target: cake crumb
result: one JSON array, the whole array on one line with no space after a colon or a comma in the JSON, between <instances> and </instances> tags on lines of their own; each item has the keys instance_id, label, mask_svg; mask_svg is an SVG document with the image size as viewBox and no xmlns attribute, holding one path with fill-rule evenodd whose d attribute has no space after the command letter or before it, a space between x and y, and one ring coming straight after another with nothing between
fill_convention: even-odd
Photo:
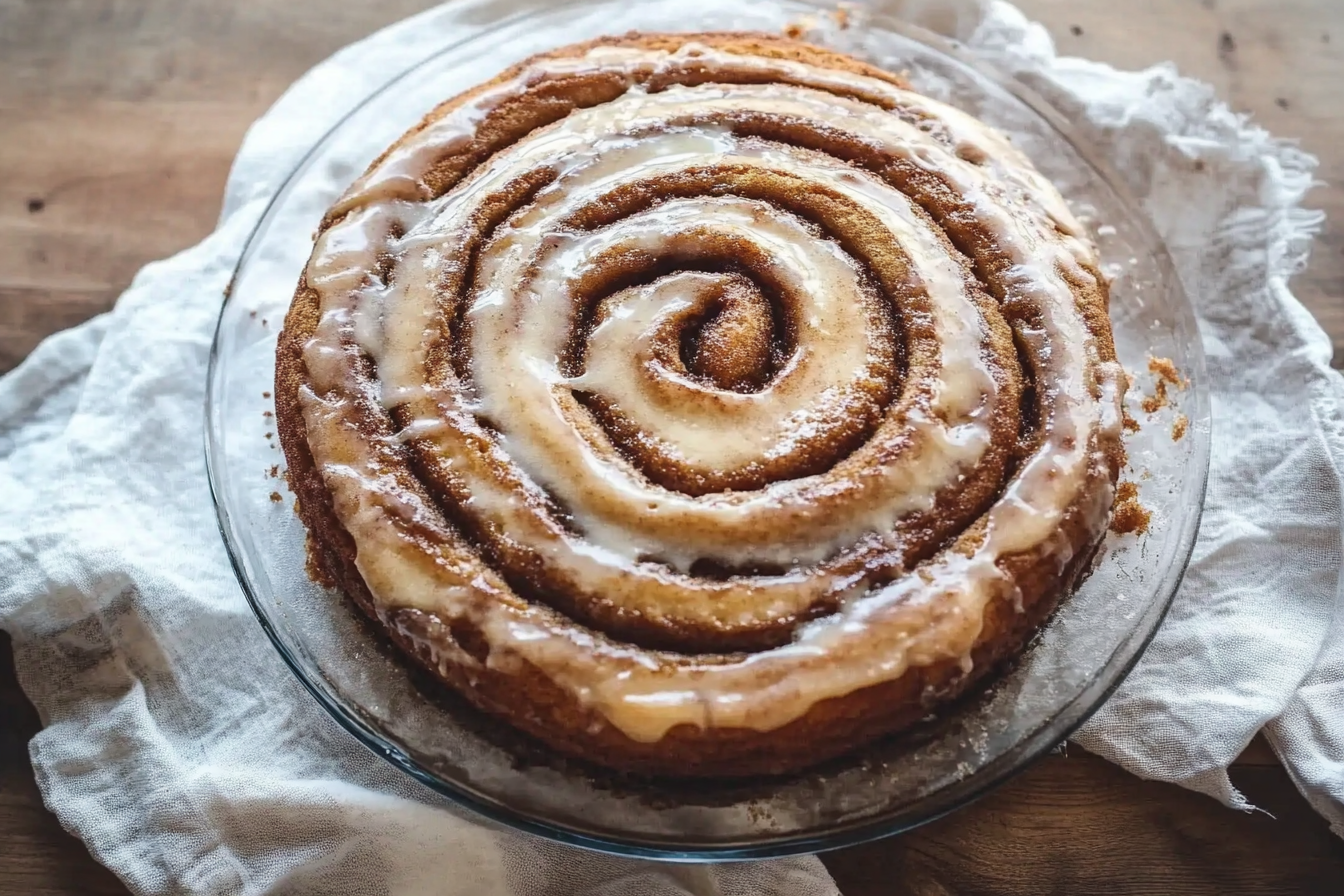
<instances>
[{"instance_id":1,"label":"cake crumb","mask_svg":"<svg viewBox=\"0 0 1344 896\"><path fill-rule=\"evenodd\" d=\"M1178 441L1182 439L1188 430L1189 420L1187 416L1183 414L1179 414L1174 421L1172 427L1171 436L1173 441Z\"/></svg>"},{"instance_id":2,"label":"cake crumb","mask_svg":"<svg viewBox=\"0 0 1344 896\"><path fill-rule=\"evenodd\" d=\"M805 36L808 32L816 30L819 24L817 16L812 14L807 14L799 17L786 25L783 30L785 36L796 40Z\"/></svg>"},{"instance_id":3,"label":"cake crumb","mask_svg":"<svg viewBox=\"0 0 1344 896\"><path fill-rule=\"evenodd\" d=\"M1141 406L1145 413L1153 414L1160 410L1168 405L1168 398L1165 380L1159 380L1156 384L1156 388L1153 395L1145 397L1141 402Z\"/></svg>"},{"instance_id":4,"label":"cake crumb","mask_svg":"<svg viewBox=\"0 0 1344 896\"><path fill-rule=\"evenodd\" d=\"M266 432L263 436L267 439L272 439L273 437L273 433L271 432Z\"/></svg>"},{"instance_id":5,"label":"cake crumb","mask_svg":"<svg viewBox=\"0 0 1344 896\"><path fill-rule=\"evenodd\" d=\"M272 398L271 397L271 393L268 391L263 391L262 393L262 397L266 399Z\"/></svg>"},{"instance_id":6,"label":"cake crumb","mask_svg":"<svg viewBox=\"0 0 1344 896\"><path fill-rule=\"evenodd\" d=\"M280 503L283 499L281 495L278 491L272 491L269 496L271 501L274 503Z\"/></svg>"},{"instance_id":7,"label":"cake crumb","mask_svg":"<svg viewBox=\"0 0 1344 896\"><path fill-rule=\"evenodd\" d=\"M815 31L822 27L822 16L829 17L838 30L846 30L854 23L856 7L854 3L844 2L838 2L835 7L827 13L803 15L783 26L782 31L783 35L791 39L797 40L802 38L810 32Z\"/></svg>"},{"instance_id":8,"label":"cake crumb","mask_svg":"<svg viewBox=\"0 0 1344 896\"><path fill-rule=\"evenodd\" d=\"M1150 355L1148 362L1148 370L1158 377L1159 381L1168 383L1175 386L1182 391L1189 386L1189 378L1184 378L1171 360L1166 358L1158 358Z\"/></svg>"},{"instance_id":9,"label":"cake crumb","mask_svg":"<svg viewBox=\"0 0 1344 896\"><path fill-rule=\"evenodd\" d=\"M273 417L273 412L269 411L263 411L262 417L269 418Z\"/></svg>"},{"instance_id":10,"label":"cake crumb","mask_svg":"<svg viewBox=\"0 0 1344 896\"><path fill-rule=\"evenodd\" d=\"M1127 432L1138 432L1141 428L1137 420L1129 413L1128 408L1122 410L1122 423L1123 429Z\"/></svg>"},{"instance_id":11,"label":"cake crumb","mask_svg":"<svg viewBox=\"0 0 1344 896\"><path fill-rule=\"evenodd\" d=\"M1133 534L1140 535L1146 533L1151 519L1151 514L1138 501L1138 486L1132 482L1121 482L1118 487L1110 530L1118 534Z\"/></svg>"},{"instance_id":12,"label":"cake crumb","mask_svg":"<svg viewBox=\"0 0 1344 896\"><path fill-rule=\"evenodd\" d=\"M269 473L270 478L279 478L279 465L278 464L270 466Z\"/></svg>"}]
</instances>

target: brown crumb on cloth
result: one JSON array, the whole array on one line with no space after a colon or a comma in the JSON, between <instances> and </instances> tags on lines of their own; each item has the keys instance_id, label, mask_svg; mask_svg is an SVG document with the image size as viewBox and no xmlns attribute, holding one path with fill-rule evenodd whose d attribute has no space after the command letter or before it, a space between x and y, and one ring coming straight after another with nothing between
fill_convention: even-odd
<instances>
[{"instance_id":1,"label":"brown crumb on cloth","mask_svg":"<svg viewBox=\"0 0 1344 896\"><path fill-rule=\"evenodd\" d=\"M269 494L270 500L274 503L278 503L282 502L283 498L279 492L274 491Z\"/></svg>"},{"instance_id":2,"label":"brown crumb on cloth","mask_svg":"<svg viewBox=\"0 0 1344 896\"><path fill-rule=\"evenodd\" d=\"M1138 502L1138 486L1132 482L1121 482L1117 489L1111 525L1110 529L1118 534L1134 534L1138 535L1146 533L1151 519L1151 513Z\"/></svg>"},{"instance_id":3,"label":"brown crumb on cloth","mask_svg":"<svg viewBox=\"0 0 1344 896\"><path fill-rule=\"evenodd\" d=\"M1179 441L1188 432L1189 420L1185 414L1179 414L1173 422L1171 433L1171 437L1173 441Z\"/></svg>"}]
</instances>

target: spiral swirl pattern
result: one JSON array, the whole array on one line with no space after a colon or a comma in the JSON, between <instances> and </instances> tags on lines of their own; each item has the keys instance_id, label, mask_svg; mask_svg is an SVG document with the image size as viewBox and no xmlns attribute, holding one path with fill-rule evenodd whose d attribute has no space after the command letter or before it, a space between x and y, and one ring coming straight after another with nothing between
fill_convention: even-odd
<instances>
[{"instance_id":1,"label":"spiral swirl pattern","mask_svg":"<svg viewBox=\"0 0 1344 896\"><path fill-rule=\"evenodd\" d=\"M276 382L281 435L318 565L412 652L479 705L563 750L617 766L689 774L777 772L809 764L909 722L1014 651L1081 575L1104 529L1120 458L1120 376L1094 249L1058 194L1001 134L846 56L759 35L629 36L539 56L438 109L370 167L326 216L280 341Z\"/></svg>"}]
</instances>

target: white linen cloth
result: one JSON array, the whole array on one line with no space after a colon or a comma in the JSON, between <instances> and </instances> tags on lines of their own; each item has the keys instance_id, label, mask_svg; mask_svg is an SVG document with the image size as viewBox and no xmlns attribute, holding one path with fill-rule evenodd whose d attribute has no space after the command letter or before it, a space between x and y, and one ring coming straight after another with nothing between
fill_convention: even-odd
<instances>
[{"instance_id":1,"label":"white linen cloth","mask_svg":"<svg viewBox=\"0 0 1344 896\"><path fill-rule=\"evenodd\" d=\"M270 196L307 148L360 96L446 41L480 27L482 0L431 9L345 49L301 79L249 132L230 177L218 231L193 249L143 269L112 312L46 341L0 384L0 622L13 638L19 680L43 718L30 752L44 798L63 823L138 894L642 894L830 894L835 887L816 858L698 868L607 858L480 826L442 809L444 802L359 746L298 687L252 617L233 576L216 528L201 455L204 372L219 302L243 243ZM1192 566L1171 613L1140 667L1079 736L1080 743L1143 776L1175 781L1244 808L1225 767L1262 726L1308 799L1344 834L1344 619L1339 594L1344 381L1329 369L1330 342L1286 286L1289 275L1301 268L1321 215L1300 209L1315 160L1228 111L1207 88L1162 65L1136 74L1054 54L1048 35L1007 4L937 4L962 40L1023 77L1070 116L1127 177L1171 247L1201 317L1214 397L1214 460L1205 516Z\"/></svg>"}]
</instances>

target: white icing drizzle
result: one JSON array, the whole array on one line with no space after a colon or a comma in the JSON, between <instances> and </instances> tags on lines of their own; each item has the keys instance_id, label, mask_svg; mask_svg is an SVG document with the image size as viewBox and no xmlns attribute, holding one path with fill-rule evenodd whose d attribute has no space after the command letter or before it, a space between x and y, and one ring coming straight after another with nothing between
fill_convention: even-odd
<instances>
[{"instance_id":1,"label":"white icing drizzle","mask_svg":"<svg viewBox=\"0 0 1344 896\"><path fill-rule=\"evenodd\" d=\"M955 659L966 670L989 602L1021 599L998 563L1005 557L1036 550L1062 570L1072 559L1073 546L1056 534L1067 513L1099 532L1111 502L1102 446L1118 439L1123 382L1118 364L1102 363L1066 278L1084 279L1097 263L1095 250L1059 195L1004 138L967 115L874 78L688 45L676 54L605 46L581 58L545 60L434 120L394 149L357 182L330 214L306 273L323 315L303 354L311 385L300 393L309 443L376 603L470 620L491 647L488 665L532 664L633 740L656 741L677 724L775 729L801 716L816 702L900 677L910 667ZM989 510L978 542L946 550L882 588L868 588L862 576L808 571L873 533L885 534L974 471L986 451L999 390L985 356L986 324L967 291L963 269L929 221L899 190L873 174L813 151L736 135L732 122L753 116L816 123L936 174L966 200L1012 266L999 280L1008 300L1034 311L1034 358L1043 437ZM627 188L660 179L726 170L796 178L871 216L889 233L910 267L912 285L932 298L927 326L938 351L926 369L913 369L867 441L822 474L781 480L755 490L689 496L649 482L591 423L574 392L597 396L692 468L733 469L823 443L874 374L886 335L860 300L862 269L837 243L761 199L729 193L671 199L588 231L564 224ZM564 372L581 286L614 251L691 261L706 238L749 244L770 257L797 324L794 351L761 391L739 393L690 376L658 359L654 337L701 308L720 274L682 271L608 295L603 319L588 335L582 372ZM616 642L514 593L398 467L407 442L471 495L467 511L487 530L529 551L542 570L645 619L697 618L726 627L793 618L826 594L840 602L839 611L798 628L790 644L748 656L713 659L654 653ZM547 80L600 71L624 75L631 88L614 101L576 112L497 153L441 197L431 199L421 178L444 155L465 150L492 109ZM470 385L432 380L427 364L443 332L444 284L467 273L466 246L487 205L537 171L550 178L479 249L466 313ZM697 560L786 566L788 574L704 583L705 606L685 607L683 573ZM399 411L411 424L372 440L352 423L352 406L365 397ZM765 83L715 83L646 92L641 84L694 65ZM884 102L939 122L941 135L926 132L872 103ZM360 352L376 364L378 393L369 396L356 370ZM383 258L393 261L391 283L375 273ZM552 517L549 499L567 510L565 526ZM478 662L449 648L452 663Z\"/></svg>"},{"instance_id":2,"label":"white icing drizzle","mask_svg":"<svg viewBox=\"0 0 1344 896\"><path fill-rule=\"evenodd\" d=\"M506 302L546 235L546 222L563 217L566 208L582 207L614 185L603 178L590 190L560 178L552 195L569 197L558 210L539 197L526 217L539 221L536 230L506 230L488 257L504 259L499 270L483 259L481 280L488 285L472 307L474 376L487 412L502 425L505 453L570 508L589 542L625 558L654 553L684 568L703 556L735 564L816 562L869 531L883 531L912 509L930 507L936 490L975 462L985 444L983 424L974 419L993 383L981 364L976 313L949 258L933 241L918 242L912 215L891 212L907 202L886 187L887 207L869 200L867 207L900 233L925 282L947 289L945 301L937 307L939 336L946 349L940 395L924 421L912 421L925 451L911 451L911 463L888 468L871 501L854 500L849 517L805 524L816 490L835 487L815 477L779 483L759 492L686 497L626 475L615 452L598 450L579 435L556 398L557 387L594 391L618 399L654 395L650 378L666 383L662 372L611 366L609 344L599 331L590 342L590 364L578 383L566 382L555 361L569 330L562 322L574 303L564 284L587 273L584 261L615 245L652 250L675 234L700 227L754 241L768 253L802 305L798 353L766 391L748 395L688 383L665 404L686 401L681 416L639 402L621 407L656 436L708 467L725 467L781 451L820 413L812 407L845 406L843 394L862 375L866 357L865 328L853 263L785 218L764 216L758 204L728 199L673 200L600 231L568 239L554 256L539 255L541 273L530 282L530 302ZM648 137L627 158L597 142L589 152L620 163L625 176L656 177L685 166L684 160L664 161L659 137ZM801 509L792 540L771 535L761 525L791 503ZM715 153L693 159L700 164L756 163L752 156ZM876 465L863 449L842 463L856 472ZM780 151L765 163L775 170L791 170ZM616 317L615 326L630 335L630 322ZM613 351L629 359L631 345L617 345ZM696 402L707 392L713 401Z\"/></svg>"}]
</instances>

